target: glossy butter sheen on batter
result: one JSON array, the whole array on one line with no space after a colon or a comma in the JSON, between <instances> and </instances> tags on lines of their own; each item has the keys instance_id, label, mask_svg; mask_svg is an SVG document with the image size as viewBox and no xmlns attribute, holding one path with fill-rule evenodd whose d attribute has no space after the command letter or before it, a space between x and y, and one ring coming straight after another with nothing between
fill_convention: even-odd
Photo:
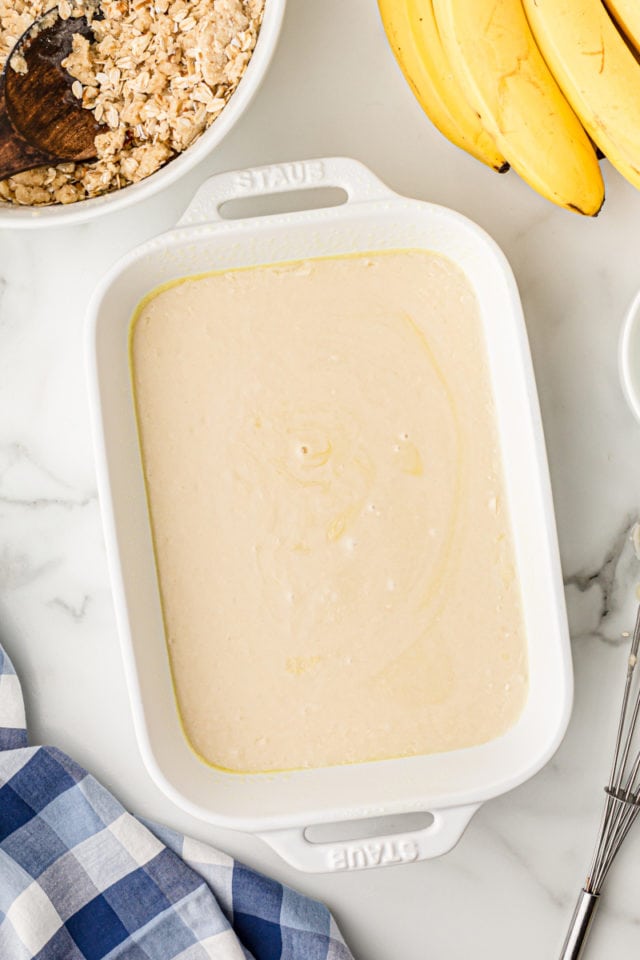
<instances>
[{"instance_id":1,"label":"glossy butter sheen on batter","mask_svg":"<svg viewBox=\"0 0 640 960\"><path fill-rule=\"evenodd\" d=\"M143 461L170 660L183 728L194 750L209 763L235 771L267 771L338 764L453 750L485 742L504 733L519 717L528 689L526 643L482 328L474 293L462 272L446 258L424 251L397 252L308 261L194 277L156 291L140 306L131 331L132 370Z\"/></svg>"}]
</instances>

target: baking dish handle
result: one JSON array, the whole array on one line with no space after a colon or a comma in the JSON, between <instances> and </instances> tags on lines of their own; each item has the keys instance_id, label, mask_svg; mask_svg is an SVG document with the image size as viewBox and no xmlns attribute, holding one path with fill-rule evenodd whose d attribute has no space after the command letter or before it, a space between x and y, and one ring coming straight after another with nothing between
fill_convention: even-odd
<instances>
[{"instance_id":1,"label":"baking dish handle","mask_svg":"<svg viewBox=\"0 0 640 960\"><path fill-rule=\"evenodd\" d=\"M312 842L306 839L304 828L296 828L262 832L258 835L290 865L301 871L314 873L351 871L420 861L437 857L450 851L461 837L472 816L479 808L480 804L474 804L440 810L432 810L433 822L425 828L415 831L354 841L323 843Z\"/></svg>"},{"instance_id":2,"label":"baking dish handle","mask_svg":"<svg viewBox=\"0 0 640 960\"><path fill-rule=\"evenodd\" d=\"M359 202L383 199L397 196L388 188L365 166L356 160L337 157L275 164L218 174L207 179L197 191L177 225L179 227L224 220L219 211L222 205L231 200L325 188L342 188L347 196L347 203Z\"/></svg>"}]
</instances>

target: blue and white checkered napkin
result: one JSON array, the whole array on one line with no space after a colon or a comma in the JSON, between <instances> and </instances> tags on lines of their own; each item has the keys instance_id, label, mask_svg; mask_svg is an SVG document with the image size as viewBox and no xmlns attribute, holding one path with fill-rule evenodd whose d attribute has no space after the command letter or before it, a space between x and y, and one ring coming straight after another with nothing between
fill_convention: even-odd
<instances>
[{"instance_id":1,"label":"blue and white checkered napkin","mask_svg":"<svg viewBox=\"0 0 640 960\"><path fill-rule=\"evenodd\" d=\"M28 747L23 700L19 681L8 658L0 646L0 960L252 960L352 960L328 909L253 871L211 847L154 824L144 824L126 811L104 787L70 758L53 747Z\"/></svg>"}]
</instances>

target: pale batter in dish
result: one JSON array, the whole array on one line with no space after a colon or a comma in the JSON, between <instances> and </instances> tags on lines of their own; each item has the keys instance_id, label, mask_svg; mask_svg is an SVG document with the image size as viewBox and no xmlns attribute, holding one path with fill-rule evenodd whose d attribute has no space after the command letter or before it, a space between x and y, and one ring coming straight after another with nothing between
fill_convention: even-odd
<instances>
[{"instance_id":1,"label":"pale batter in dish","mask_svg":"<svg viewBox=\"0 0 640 960\"><path fill-rule=\"evenodd\" d=\"M518 719L528 690L526 642L481 322L472 288L460 270L444 257L421 251L400 251L240 270L188 279L150 294L134 318L131 343L134 389L168 645L179 709L187 739L205 761L235 771L273 771L448 751L485 742L502 734Z\"/></svg>"}]
</instances>

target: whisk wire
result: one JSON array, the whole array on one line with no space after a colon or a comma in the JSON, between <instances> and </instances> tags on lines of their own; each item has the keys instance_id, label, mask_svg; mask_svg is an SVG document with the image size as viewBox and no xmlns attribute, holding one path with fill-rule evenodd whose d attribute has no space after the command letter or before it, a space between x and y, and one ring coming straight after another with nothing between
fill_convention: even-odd
<instances>
[{"instance_id":1,"label":"whisk wire","mask_svg":"<svg viewBox=\"0 0 640 960\"><path fill-rule=\"evenodd\" d=\"M637 614L627 667L621 710L617 730L613 761L607 791L607 795L593 858L584 889L597 894L617 852L637 814L637 808L631 814L627 804L618 800L626 801L634 794L633 785L640 771L640 751L636 757L623 788L624 776L633 744L634 736L640 711L640 687L636 694L630 722L627 725L627 716L640 645L640 607Z\"/></svg>"},{"instance_id":2,"label":"whisk wire","mask_svg":"<svg viewBox=\"0 0 640 960\"><path fill-rule=\"evenodd\" d=\"M579 897L561 955L561 960L580 960L596 911L602 888L615 859L631 828L640 814L640 754L636 734L640 732L640 685L637 674L638 657L640 648L640 608L637 614L627 665L621 709L618 723L613 760L595 848L587 879Z\"/></svg>"}]
</instances>

